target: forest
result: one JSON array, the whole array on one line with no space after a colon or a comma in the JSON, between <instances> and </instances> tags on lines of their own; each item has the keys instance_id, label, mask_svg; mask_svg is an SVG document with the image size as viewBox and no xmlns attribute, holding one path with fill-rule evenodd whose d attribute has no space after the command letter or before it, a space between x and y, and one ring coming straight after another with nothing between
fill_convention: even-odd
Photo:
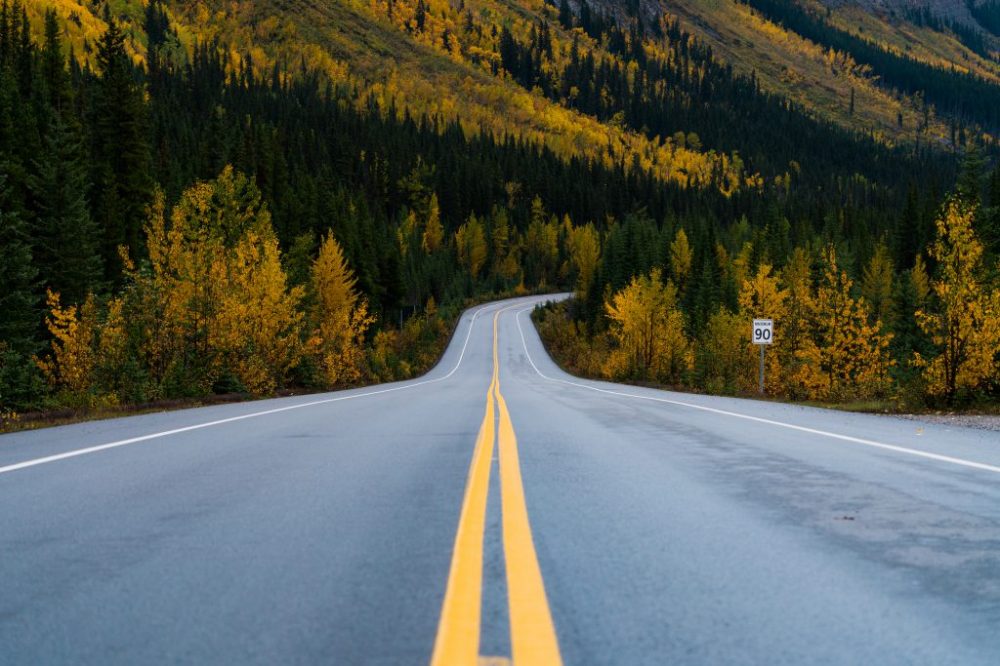
<instances>
[{"instance_id":1,"label":"forest","mask_svg":"<svg viewBox=\"0 0 1000 666\"><path fill-rule=\"evenodd\" d=\"M763 14L766 18L783 25L805 38L834 50L850 54L859 63L870 66L883 85L910 95L920 94L925 103L955 117L959 128L975 122L995 133L1000 127L1000 87L978 76L957 70L934 67L893 52L878 44L831 26L822 17L810 12L792 0L741 0ZM928 15L918 16L918 23L936 22L942 28L941 20ZM986 52L981 43L973 42L974 51ZM988 16L988 9L984 8L981 13ZM954 24L947 24L948 29L955 29ZM956 139L953 128L952 143Z\"/></svg>"},{"instance_id":2,"label":"forest","mask_svg":"<svg viewBox=\"0 0 1000 666\"><path fill-rule=\"evenodd\" d=\"M939 404L980 404L997 399L1000 338L1000 169L990 165L990 146L970 135L962 162L929 146L891 146L812 117L714 59L712 52L671 22L652 32L600 18L585 25L615 54L612 61L571 49L562 67L549 66L545 23L523 36L496 31L495 76L512 78L597 119L617 121L658 142L741 157L740 171L755 176L735 183L719 163L705 178L670 178L636 159L560 154L512 128L499 132L377 98L359 81L336 81L302 62L261 72L248 55L236 67L218 43L203 43L178 55L169 18L158 1L146 6L147 58L129 57L125 35L113 17L95 44L93 63L70 52L54 12L34 34L22 5L4 0L0 19L0 412L6 420L27 412L61 409L89 410L222 394L270 395L284 390L316 390L415 376L433 365L462 306L508 294L573 290L578 298L538 315L540 329L555 357L581 373L723 393L751 392L755 356L749 342L749 317L774 317L778 342L769 358L770 395L833 402L873 398L916 408ZM582 31L581 18L567 11L561 20Z\"/></svg>"}]
</instances>

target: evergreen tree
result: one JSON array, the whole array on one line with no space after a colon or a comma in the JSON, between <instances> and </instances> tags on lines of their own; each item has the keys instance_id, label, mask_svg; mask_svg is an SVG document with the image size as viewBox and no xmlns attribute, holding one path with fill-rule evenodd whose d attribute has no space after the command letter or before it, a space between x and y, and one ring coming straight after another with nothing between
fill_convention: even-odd
<instances>
[{"instance_id":1,"label":"evergreen tree","mask_svg":"<svg viewBox=\"0 0 1000 666\"><path fill-rule=\"evenodd\" d=\"M44 283L51 290L61 294L63 303L80 305L89 292L98 290L103 271L98 245L99 232L91 217L87 204L87 180L81 153L81 142L74 132L57 116L51 125L44 142L44 151L34 163L35 174L29 179L29 188L35 203L36 264L41 268Z\"/></svg>"},{"instance_id":2,"label":"evergreen tree","mask_svg":"<svg viewBox=\"0 0 1000 666\"><path fill-rule=\"evenodd\" d=\"M71 100L71 93L68 76L65 65L65 58L62 52L62 43L58 21L54 10L50 10L45 13L44 38L41 54L41 75L48 98L49 103L58 113L64 113L69 111Z\"/></svg>"},{"instance_id":3,"label":"evergreen tree","mask_svg":"<svg viewBox=\"0 0 1000 666\"><path fill-rule=\"evenodd\" d=\"M35 338L41 319L37 289L37 271L32 261L31 242L23 221L16 211L9 205L9 190L4 179L0 175L0 247L4 253L0 266L0 342L6 343L6 348L28 356L37 349Z\"/></svg>"},{"instance_id":4,"label":"evergreen tree","mask_svg":"<svg viewBox=\"0 0 1000 666\"><path fill-rule=\"evenodd\" d=\"M134 253L140 252L141 230L152 191L146 113L141 86L137 83L134 69L124 46L124 33L115 21L111 20L108 28L98 41L97 58L100 75L93 102L92 116L96 218L103 228L102 252L106 277L112 281L119 280L122 266L118 251L119 246L126 245Z\"/></svg>"}]
</instances>

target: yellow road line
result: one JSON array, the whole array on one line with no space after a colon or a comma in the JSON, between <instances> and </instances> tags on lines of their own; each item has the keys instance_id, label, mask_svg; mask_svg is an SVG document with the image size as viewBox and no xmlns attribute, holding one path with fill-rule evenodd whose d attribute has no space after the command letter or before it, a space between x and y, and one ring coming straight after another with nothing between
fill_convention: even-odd
<instances>
[{"instance_id":1,"label":"yellow road line","mask_svg":"<svg viewBox=\"0 0 1000 666\"><path fill-rule=\"evenodd\" d=\"M472 666L478 663L479 653L483 551L486 507L495 436L494 402L492 396L497 374L495 370L489 389L486 410L479 432L468 479L454 547L448 582L431 662L432 666Z\"/></svg>"},{"instance_id":2,"label":"yellow road line","mask_svg":"<svg viewBox=\"0 0 1000 666\"><path fill-rule=\"evenodd\" d=\"M443 606L431 666L473 666L501 659L478 656L481 623L482 569L486 506L493 450L496 436L496 411L499 411L499 455L503 543L506 563L512 654L511 662L518 666L560 666L562 661L531 533L520 469L516 438L509 412L500 390L498 348L498 318L506 308L495 313L493 324L493 368L485 415L481 425L467 483Z\"/></svg>"},{"instance_id":3,"label":"yellow road line","mask_svg":"<svg viewBox=\"0 0 1000 666\"><path fill-rule=\"evenodd\" d=\"M557 666L562 663L555 630L533 541L527 510L515 433L497 375L494 385L499 414L499 457L503 539L507 578L512 655L512 662L517 666ZM494 363L497 368L497 322L494 318Z\"/></svg>"}]
</instances>

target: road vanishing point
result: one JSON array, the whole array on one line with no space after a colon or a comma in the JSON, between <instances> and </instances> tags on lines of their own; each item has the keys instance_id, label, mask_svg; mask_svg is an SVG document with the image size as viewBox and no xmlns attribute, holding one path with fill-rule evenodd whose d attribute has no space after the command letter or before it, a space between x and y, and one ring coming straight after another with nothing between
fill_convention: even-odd
<instances>
[{"instance_id":1,"label":"road vanishing point","mask_svg":"<svg viewBox=\"0 0 1000 666\"><path fill-rule=\"evenodd\" d=\"M465 313L439 365L423 378L361 389L152 414L3 435L0 446L0 664L388 664L448 666L595 664L999 664L1000 660L1000 436L996 433L768 402L682 394L575 378L561 371L546 354L529 317L544 296L484 304Z\"/></svg>"}]
</instances>

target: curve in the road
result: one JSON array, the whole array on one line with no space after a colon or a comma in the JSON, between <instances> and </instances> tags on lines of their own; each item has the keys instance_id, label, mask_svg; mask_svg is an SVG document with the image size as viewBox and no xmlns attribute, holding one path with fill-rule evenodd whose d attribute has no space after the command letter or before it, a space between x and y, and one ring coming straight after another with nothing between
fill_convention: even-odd
<instances>
[{"instance_id":1,"label":"curve in the road","mask_svg":"<svg viewBox=\"0 0 1000 666\"><path fill-rule=\"evenodd\" d=\"M993 465L871 440L750 415L661 397L629 393L602 388L586 384L550 377L541 372L532 358L525 339L520 315L532 308L525 308L517 312L515 316L526 358L536 373L545 380L614 396L663 403L759 423L876 448L994 473L1000 473L1000 466Z\"/></svg>"},{"instance_id":2,"label":"curve in the road","mask_svg":"<svg viewBox=\"0 0 1000 666\"><path fill-rule=\"evenodd\" d=\"M416 388L446 380L453 376L462 364L476 319L489 305L480 308L474 313L459 357L454 367L448 373L441 377L413 382L387 388L317 400L230 417L120 440L28 460L0 467L0 474L8 473L36 466L99 452L183 433L300 409Z\"/></svg>"}]
</instances>

